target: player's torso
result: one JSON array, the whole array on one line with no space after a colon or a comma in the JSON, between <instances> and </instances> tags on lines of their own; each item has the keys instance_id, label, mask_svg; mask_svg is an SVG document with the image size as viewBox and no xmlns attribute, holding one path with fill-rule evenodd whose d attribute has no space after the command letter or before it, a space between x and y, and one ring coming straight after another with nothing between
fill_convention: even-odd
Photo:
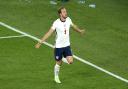
<instances>
[{"instance_id":1,"label":"player's torso","mask_svg":"<svg viewBox=\"0 0 128 89\"><path fill-rule=\"evenodd\" d=\"M60 20L58 20L58 26L56 27L56 31L58 34L56 35L59 35L64 36L69 35L70 23L70 21L69 23L67 19L65 22L63 22Z\"/></svg>"},{"instance_id":2,"label":"player's torso","mask_svg":"<svg viewBox=\"0 0 128 89\"><path fill-rule=\"evenodd\" d=\"M56 45L59 46L66 46L70 45L69 38L70 22L69 23L68 19L64 22L63 22L59 19L58 18L58 23L56 24L58 24L56 28L56 36L57 34L56 39Z\"/></svg>"}]
</instances>

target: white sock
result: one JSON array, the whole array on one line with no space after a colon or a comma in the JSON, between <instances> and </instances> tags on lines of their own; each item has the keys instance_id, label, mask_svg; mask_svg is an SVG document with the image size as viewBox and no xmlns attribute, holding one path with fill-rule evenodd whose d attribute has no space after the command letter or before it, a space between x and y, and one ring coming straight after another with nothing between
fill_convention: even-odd
<instances>
[{"instance_id":1,"label":"white sock","mask_svg":"<svg viewBox=\"0 0 128 89\"><path fill-rule=\"evenodd\" d=\"M62 58L62 61L65 63L69 64L66 58Z\"/></svg>"},{"instance_id":2,"label":"white sock","mask_svg":"<svg viewBox=\"0 0 128 89\"><path fill-rule=\"evenodd\" d=\"M54 74L55 76L59 76L60 65L56 64L55 63L54 70Z\"/></svg>"}]
</instances>

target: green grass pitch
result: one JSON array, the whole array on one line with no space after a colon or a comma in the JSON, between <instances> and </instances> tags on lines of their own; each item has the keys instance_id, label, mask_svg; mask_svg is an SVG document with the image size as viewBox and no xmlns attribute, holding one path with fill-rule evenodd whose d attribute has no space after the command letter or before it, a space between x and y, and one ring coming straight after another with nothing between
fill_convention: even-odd
<instances>
[{"instance_id":1,"label":"green grass pitch","mask_svg":"<svg viewBox=\"0 0 128 89\"><path fill-rule=\"evenodd\" d=\"M55 63L53 53L53 49L43 44L40 49L35 49L34 45L38 42L28 37L23 37L21 38L0 39L0 89L128 89L128 84L109 75L105 73L83 63L76 60L75 59L72 65L63 64L61 68L60 77L62 84L56 84L53 80L53 68ZM78 4L76 0L71 0L67 3L63 5L68 9L68 14L74 23L78 25L82 29L86 28L86 33L82 36L75 32L71 28L70 34L71 32L71 46L74 54L76 54L80 57L101 67L124 78L128 79L128 19L128 0L86 0L86 4ZM51 0L0 0L0 22L3 22L20 30L27 33L40 38L47 32L51 25L54 20L58 18L57 9L62 5L59 1L57 5L52 5L48 2ZM13 36L18 35L22 35L0 25L0 37ZM54 34L46 41L53 44L55 36ZM96 8L89 8L87 4L94 3L96 4Z\"/></svg>"}]
</instances>

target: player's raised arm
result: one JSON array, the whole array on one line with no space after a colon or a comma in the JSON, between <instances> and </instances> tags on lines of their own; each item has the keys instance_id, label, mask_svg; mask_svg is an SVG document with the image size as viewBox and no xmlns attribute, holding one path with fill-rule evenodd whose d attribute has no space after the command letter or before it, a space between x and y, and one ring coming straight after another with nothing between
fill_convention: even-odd
<instances>
[{"instance_id":1,"label":"player's raised arm","mask_svg":"<svg viewBox=\"0 0 128 89\"><path fill-rule=\"evenodd\" d=\"M49 38L54 31L51 27L48 32L40 39L42 40L38 42L35 46L35 48L39 48L43 42Z\"/></svg>"},{"instance_id":2,"label":"player's raised arm","mask_svg":"<svg viewBox=\"0 0 128 89\"><path fill-rule=\"evenodd\" d=\"M83 30L79 29L79 27L73 23L71 24L73 25L71 25L75 31L81 34L84 34L85 30Z\"/></svg>"}]
</instances>

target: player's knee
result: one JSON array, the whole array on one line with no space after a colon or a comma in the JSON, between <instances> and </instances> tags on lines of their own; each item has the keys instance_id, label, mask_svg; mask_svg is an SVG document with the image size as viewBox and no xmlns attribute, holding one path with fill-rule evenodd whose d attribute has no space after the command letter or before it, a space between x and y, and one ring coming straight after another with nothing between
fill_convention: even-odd
<instances>
[{"instance_id":1,"label":"player's knee","mask_svg":"<svg viewBox=\"0 0 128 89\"><path fill-rule=\"evenodd\" d=\"M60 60L55 62L57 63L56 64L60 65L61 66L62 65L62 61Z\"/></svg>"},{"instance_id":2,"label":"player's knee","mask_svg":"<svg viewBox=\"0 0 128 89\"><path fill-rule=\"evenodd\" d=\"M69 58L68 62L70 63L68 64L72 64L73 62L73 58Z\"/></svg>"},{"instance_id":3,"label":"player's knee","mask_svg":"<svg viewBox=\"0 0 128 89\"><path fill-rule=\"evenodd\" d=\"M70 61L69 64L72 64L73 62L74 61Z\"/></svg>"}]
</instances>

